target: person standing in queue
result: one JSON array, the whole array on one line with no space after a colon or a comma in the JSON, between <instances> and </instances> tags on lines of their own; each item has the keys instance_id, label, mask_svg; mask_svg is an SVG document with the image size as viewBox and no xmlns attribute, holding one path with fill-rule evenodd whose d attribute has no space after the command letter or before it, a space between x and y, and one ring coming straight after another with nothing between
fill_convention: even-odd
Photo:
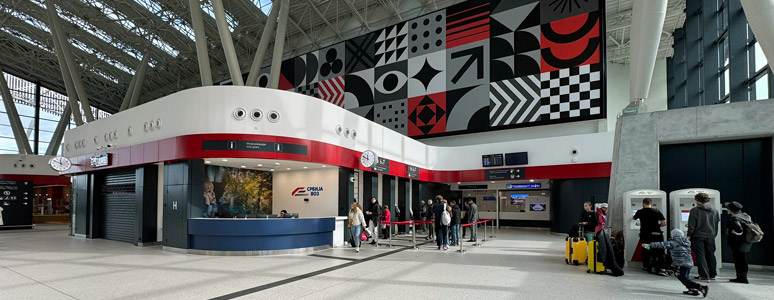
<instances>
[{"instance_id":1,"label":"person standing in queue","mask_svg":"<svg viewBox=\"0 0 774 300\"><path fill-rule=\"evenodd\" d=\"M360 252L361 241L360 237L363 227L366 222L362 211L359 206L357 202L353 202L350 209L349 214L349 224L350 232L355 244L355 251Z\"/></svg>"},{"instance_id":2,"label":"person standing in queue","mask_svg":"<svg viewBox=\"0 0 774 300\"><path fill-rule=\"evenodd\" d=\"M719 220L720 220L719 212L708 203L710 201L709 196L705 193L699 193L694 196L697 206L691 209L689 215L687 235L691 242L691 247L695 256L699 274L695 279L706 280L716 280L717 272L717 264L715 256L716 247L715 241L718 231Z\"/></svg>"},{"instance_id":3,"label":"person standing in queue","mask_svg":"<svg viewBox=\"0 0 774 300\"><path fill-rule=\"evenodd\" d=\"M451 225L450 229L452 238L450 242L450 246L458 246L460 242L461 210L455 201L450 201L451 213Z\"/></svg>"},{"instance_id":4,"label":"person standing in queue","mask_svg":"<svg viewBox=\"0 0 774 300\"><path fill-rule=\"evenodd\" d=\"M433 201L432 199L428 199L427 204L428 205L427 220L428 221L432 222L427 224L428 235L424 238L427 240L434 240L435 236L435 227L434 225L435 215L433 212Z\"/></svg>"},{"instance_id":5,"label":"person standing in queue","mask_svg":"<svg viewBox=\"0 0 774 300\"><path fill-rule=\"evenodd\" d=\"M584 202L584 211L581 217L581 221L580 223L584 230L584 236L587 242L593 241L594 237L594 230L597 223L597 219L594 212L592 202Z\"/></svg>"},{"instance_id":6,"label":"person standing in queue","mask_svg":"<svg viewBox=\"0 0 774 300\"><path fill-rule=\"evenodd\" d=\"M747 276L748 270L747 254L750 250L752 245L745 240L745 229L743 223L752 223L751 217L747 213L743 213L742 210L743 206L739 203L735 201L733 202L726 202L724 206L732 216L727 226L727 242L732 251L736 275L735 279L731 279L728 281L733 282L747 284L749 283Z\"/></svg>"},{"instance_id":7,"label":"person standing in queue","mask_svg":"<svg viewBox=\"0 0 774 300\"><path fill-rule=\"evenodd\" d=\"M427 219L427 214L428 210L426 204L424 200L421 200L420 203L420 209L419 213L420 221L426 221ZM426 231L426 226L424 223L417 228L418 231L421 228L422 231Z\"/></svg>"},{"instance_id":8,"label":"person standing in queue","mask_svg":"<svg viewBox=\"0 0 774 300\"><path fill-rule=\"evenodd\" d=\"M478 222L478 211L477 206L474 201L470 199L467 201L468 205L468 214L467 223L473 223ZM470 240L467 241L469 242L476 242L477 240L477 224L476 224L468 226L471 231L471 235Z\"/></svg>"},{"instance_id":9,"label":"person standing in queue","mask_svg":"<svg viewBox=\"0 0 774 300\"><path fill-rule=\"evenodd\" d=\"M447 206L446 202L441 195L437 195L435 203L432 207L432 211L434 215L436 234L436 238L438 250L448 250L448 225L444 225L442 222L443 218L443 214L446 210Z\"/></svg>"},{"instance_id":10,"label":"person standing in queue","mask_svg":"<svg viewBox=\"0 0 774 300\"><path fill-rule=\"evenodd\" d=\"M664 242L663 233L660 227L665 227L667 223L663 214L658 209L652 208L652 199L646 197L642 202L643 208L637 211L632 218L634 220L640 220L640 232L639 234L641 243L649 244L655 242ZM660 248L649 248L643 250L642 254L643 266L643 271L656 274L663 276L669 276L663 268L664 250Z\"/></svg>"},{"instance_id":11,"label":"person standing in queue","mask_svg":"<svg viewBox=\"0 0 774 300\"><path fill-rule=\"evenodd\" d=\"M606 228L606 217L607 219L606 213L608 208L608 204L603 202L597 210L596 209L597 224L594 230L595 235Z\"/></svg>"},{"instance_id":12,"label":"person standing in queue","mask_svg":"<svg viewBox=\"0 0 774 300\"><path fill-rule=\"evenodd\" d=\"M371 196L371 203L369 209L366 213L366 217L367 221L370 221L370 225L366 224L371 229L370 231L373 239L370 244L375 245L378 238L379 231L377 230L379 227L379 222L381 215L381 208L376 198Z\"/></svg>"},{"instance_id":13,"label":"person standing in queue","mask_svg":"<svg viewBox=\"0 0 774 300\"><path fill-rule=\"evenodd\" d=\"M387 204L382 207L383 211L381 222L387 223L385 224L380 224L382 229L382 239L386 239L385 240L390 238L391 230L391 213Z\"/></svg>"}]
</instances>

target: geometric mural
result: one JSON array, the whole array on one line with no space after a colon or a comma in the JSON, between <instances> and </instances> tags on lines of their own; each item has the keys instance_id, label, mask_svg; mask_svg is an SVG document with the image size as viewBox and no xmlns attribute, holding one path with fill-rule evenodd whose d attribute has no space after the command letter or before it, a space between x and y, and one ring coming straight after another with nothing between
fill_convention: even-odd
<instances>
[{"instance_id":1,"label":"geometric mural","mask_svg":"<svg viewBox=\"0 0 774 300\"><path fill-rule=\"evenodd\" d=\"M393 24L342 42L282 61L279 88L316 97L344 108L397 132L416 138L458 134L604 118L606 114L606 103L603 91L606 83L604 62L605 40L602 31L604 3L600 0L469 0L427 14ZM260 69L257 86L267 86L270 67Z\"/></svg>"}]
</instances>

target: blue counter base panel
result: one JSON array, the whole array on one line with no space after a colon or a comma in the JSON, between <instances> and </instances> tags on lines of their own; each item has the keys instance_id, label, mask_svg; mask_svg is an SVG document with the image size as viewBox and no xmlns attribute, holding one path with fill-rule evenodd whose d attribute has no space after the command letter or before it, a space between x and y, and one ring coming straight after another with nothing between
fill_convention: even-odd
<instances>
[{"instance_id":1,"label":"blue counter base panel","mask_svg":"<svg viewBox=\"0 0 774 300\"><path fill-rule=\"evenodd\" d=\"M313 219L188 219L189 249L216 251L265 251L304 248L331 245L333 241L333 233L335 226L335 218L317 218Z\"/></svg>"}]
</instances>

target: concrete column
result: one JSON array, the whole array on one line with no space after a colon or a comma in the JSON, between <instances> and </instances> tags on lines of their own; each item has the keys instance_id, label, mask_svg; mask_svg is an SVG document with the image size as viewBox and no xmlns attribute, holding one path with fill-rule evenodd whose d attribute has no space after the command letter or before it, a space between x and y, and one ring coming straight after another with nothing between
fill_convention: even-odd
<instances>
[{"instance_id":1,"label":"concrete column","mask_svg":"<svg viewBox=\"0 0 774 300\"><path fill-rule=\"evenodd\" d=\"M51 139L48 147L46 151L46 155L57 155L65 130L66 130L70 120L70 115L72 111L71 106L67 104L63 113L61 116L54 133Z\"/></svg>"},{"instance_id":2,"label":"concrete column","mask_svg":"<svg viewBox=\"0 0 774 300\"><path fill-rule=\"evenodd\" d=\"M13 98L4 76L2 69L0 69L0 88L6 112L14 137L18 150L20 154L34 154L29 144L29 141L22 124L14 103Z\"/></svg>"},{"instance_id":3,"label":"concrete column","mask_svg":"<svg viewBox=\"0 0 774 300\"><path fill-rule=\"evenodd\" d=\"M229 71L232 79L233 85L239 86L243 86L244 83L238 61L235 51L231 35L228 26L225 14L225 10L222 3L222 0L212 0L212 4L218 30L225 55Z\"/></svg>"},{"instance_id":4,"label":"concrete column","mask_svg":"<svg viewBox=\"0 0 774 300\"><path fill-rule=\"evenodd\" d=\"M201 6L199 0L188 0L191 13L192 27L194 31L195 40L199 67L202 86L210 86L213 84L207 46L206 34L203 22Z\"/></svg>"},{"instance_id":5,"label":"concrete column","mask_svg":"<svg viewBox=\"0 0 774 300\"><path fill-rule=\"evenodd\" d=\"M280 73L283 54L284 50L285 36L286 34L289 11L290 7L289 0L281 0L280 14L278 22L279 22L276 34L270 76L269 88L277 89L279 84Z\"/></svg>"},{"instance_id":6,"label":"concrete column","mask_svg":"<svg viewBox=\"0 0 774 300\"><path fill-rule=\"evenodd\" d=\"M69 73L71 78L81 106L81 110L83 110L87 122L91 122L95 120L83 85L77 65L69 48L69 42L63 27L59 21L59 17L54 4L52 1L45 1L47 9L51 14L51 24L56 28L57 34L57 38L60 44L60 50L62 53L69 70Z\"/></svg>"},{"instance_id":7,"label":"concrete column","mask_svg":"<svg viewBox=\"0 0 774 300\"><path fill-rule=\"evenodd\" d=\"M763 52L767 59L770 68L774 69L774 32L772 32L772 28L774 28L774 0L740 0L748 22Z\"/></svg>"},{"instance_id":8,"label":"concrete column","mask_svg":"<svg viewBox=\"0 0 774 300\"><path fill-rule=\"evenodd\" d=\"M48 9L48 2L47 4L47 12L49 19L49 27L51 31L58 61L65 86L66 94L67 94L70 107L78 107L78 101L77 96L70 72L65 60L62 49L63 48L58 37L59 33L54 25L56 18L56 9ZM80 126L83 125L83 119L79 109L71 109L76 126ZM53 4L51 4L51 8L53 8Z\"/></svg>"},{"instance_id":9,"label":"concrete column","mask_svg":"<svg viewBox=\"0 0 774 300\"><path fill-rule=\"evenodd\" d=\"M134 107L138 104L139 97L143 84L145 75L147 68L147 59L149 56L149 50L143 57L141 64L136 72L137 79L133 88L131 98L128 109Z\"/></svg>"},{"instance_id":10,"label":"concrete column","mask_svg":"<svg viewBox=\"0 0 774 300\"><path fill-rule=\"evenodd\" d=\"M271 38L271 34L274 30L281 5L281 1L274 1L271 11L268 17L261 36L257 51L253 60L247 80L244 85L251 86L255 86L266 51Z\"/></svg>"}]
</instances>

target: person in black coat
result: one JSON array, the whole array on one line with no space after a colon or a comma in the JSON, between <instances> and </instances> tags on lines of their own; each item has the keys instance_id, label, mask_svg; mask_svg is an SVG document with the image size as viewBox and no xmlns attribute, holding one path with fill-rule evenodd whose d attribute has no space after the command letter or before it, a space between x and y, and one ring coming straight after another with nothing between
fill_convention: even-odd
<instances>
[{"instance_id":1,"label":"person in black coat","mask_svg":"<svg viewBox=\"0 0 774 300\"><path fill-rule=\"evenodd\" d=\"M372 236L376 236L379 225L380 218L382 213L382 209L375 197L371 197L371 204L369 208L366 212L366 224L370 220L372 225L368 225L371 229ZM376 244L376 238L374 238L370 244Z\"/></svg>"},{"instance_id":2,"label":"person in black coat","mask_svg":"<svg viewBox=\"0 0 774 300\"><path fill-rule=\"evenodd\" d=\"M731 214L731 219L727 226L727 242L732 251L736 274L737 277L728 281L733 282L747 284L749 283L747 276L748 270L747 254L751 249L752 244L745 241L743 222L752 223L751 217L747 214L742 212L743 205L735 201L733 202L727 202L723 205Z\"/></svg>"},{"instance_id":3,"label":"person in black coat","mask_svg":"<svg viewBox=\"0 0 774 300\"><path fill-rule=\"evenodd\" d=\"M462 211L455 201L452 201L449 203L452 209L451 218L451 233L452 239L449 246L454 246L459 245L460 239L460 235L461 217Z\"/></svg>"}]
</instances>

